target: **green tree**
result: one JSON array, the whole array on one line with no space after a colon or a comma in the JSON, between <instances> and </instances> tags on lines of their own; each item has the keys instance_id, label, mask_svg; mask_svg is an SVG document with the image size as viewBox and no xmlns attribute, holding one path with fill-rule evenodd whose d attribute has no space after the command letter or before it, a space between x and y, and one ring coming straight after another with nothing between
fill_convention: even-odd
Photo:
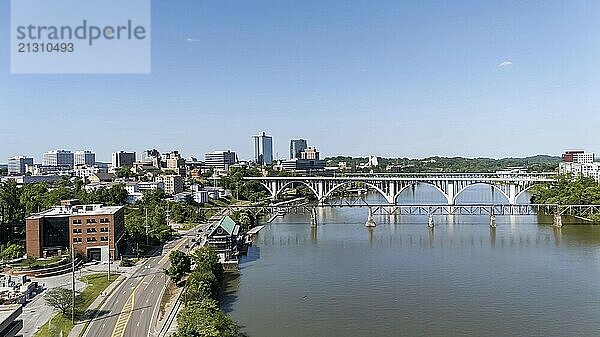
<instances>
[{"instance_id":1,"label":"green tree","mask_svg":"<svg viewBox=\"0 0 600 337\"><path fill-rule=\"evenodd\" d=\"M22 257L25 255L25 250L23 246L16 244L11 244L3 250L0 254L0 258L3 260L10 260Z\"/></svg>"},{"instance_id":2,"label":"green tree","mask_svg":"<svg viewBox=\"0 0 600 337\"><path fill-rule=\"evenodd\" d=\"M47 185L44 183L36 183L24 185L21 189L20 201L24 208L27 215L28 215L42 211L45 208L44 203L45 196L48 191Z\"/></svg>"},{"instance_id":3,"label":"green tree","mask_svg":"<svg viewBox=\"0 0 600 337\"><path fill-rule=\"evenodd\" d=\"M177 337L236 337L241 336L240 327L227 315L219 309L216 301L212 299L205 299L199 302L195 302L185 306L180 312L177 317L178 325Z\"/></svg>"},{"instance_id":4,"label":"green tree","mask_svg":"<svg viewBox=\"0 0 600 337\"><path fill-rule=\"evenodd\" d=\"M49 305L58 310L65 316L67 315L72 305L73 297L72 291L65 288L60 287L58 288L50 289L46 294L44 298Z\"/></svg>"},{"instance_id":5,"label":"green tree","mask_svg":"<svg viewBox=\"0 0 600 337\"><path fill-rule=\"evenodd\" d=\"M13 179L7 179L9 180L0 184L0 217L3 223L11 223L18 222L23 220L23 212L22 206L20 201L21 191L18 187L16 181Z\"/></svg>"},{"instance_id":6,"label":"green tree","mask_svg":"<svg viewBox=\"0 0 600 337\"><path fill-rule=\"evenodd\" d=\"M200 301L207 298L213 298L218 293L218 281L212 271L202 270L196 270L189 275L186 281L185 300L186 306L188 303Z\"/></svg>"},{"instance_id":7,"label":"green tree","mask_svg":"<svg viewBox=\"0 0 600 337\"><path fill-rule=\"evenodd\" d=\"M115 173L119 178L128 178L134 176L133 172L131 171L131 167L129 166L123 166L119 168L118 168Z\"/></svg>"},{"instance_id":8,"label":"green tree","mask_svg":"<svg viewBox=\"0 0 600 337\"><path fill-rule=\"evenodd\" d=\"M170 264L169 268L165 272L171 279L174 283L179 283L184 276L190 272L191 265L191 261L190 257L186 254L178 250L174 250L176 251L171 252L169 256Z\"/></svg>"},{"instance_id":9,"label":"green tree","mask_svg":"<svg viewBox=\"0 0 600 337\"><path fill-rule=\"evenodd\" d=\"M61 200L66 200L71 199L75 197L73 190L67 187L62 186L54 188L47 192L44 197L43 208L49 208L60 204Z\"/></svg>"},{"instance_id":10,"label":"green tree","mask_svg":"<svg viewBox=\"0 0 600 337\"><path fill-rule=\"evenodd\" d=\"M211 248L207 246L205 246L196 250L191 257L196 266L196 270L207 270L212 272L215 276L219 284L223 281L224 270L219 260L217 253Z\"/></svg>"}]
</instances>

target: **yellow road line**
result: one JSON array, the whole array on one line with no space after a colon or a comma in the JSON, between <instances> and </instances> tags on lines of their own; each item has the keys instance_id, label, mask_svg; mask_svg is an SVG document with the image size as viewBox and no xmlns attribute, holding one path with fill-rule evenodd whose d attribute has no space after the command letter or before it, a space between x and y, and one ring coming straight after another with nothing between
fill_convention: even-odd
<instances>
[{"instance_id":1,"label":"yellow road line","mask_svg":"<svg viewBox=\"0 0 600 337\"><path fill-rule=\"evenodd\" d=\"M111 337L123 337L125 330L130 319L132 315L133 310L135 306L135 294L136 290L140 287L143 282L145 278L145 276L140 283L135 287L130 296L127 300L118 318L113 331Z\"/></svg>"},{"instance_id":2,"label":"yellow road line","mask_svg":"<svg viewBox=\"0 0 600 337\"><path fill-rule=\"evenodd\" d=\"M159 265L164 263L169 256L170 252L175 251L173 250L177 250L187 241L187 237L186 239L182 239L182 241L173 248L159 261Z\"/></svg>"}]
</instances>

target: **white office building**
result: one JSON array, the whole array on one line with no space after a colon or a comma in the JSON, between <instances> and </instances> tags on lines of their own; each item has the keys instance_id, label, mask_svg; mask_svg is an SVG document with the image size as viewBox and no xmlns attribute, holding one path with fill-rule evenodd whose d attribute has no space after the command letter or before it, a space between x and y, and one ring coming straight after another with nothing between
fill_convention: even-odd
<instances>
[{"instance_id":1,"label":"white office building","mask_svg":"<svg viewBox=\"0 0 600 337\"><path fill-rule=\"evenodd\" d=\"M91 166L95 165L95 153L85 150L87 151L75 151L74 154L74 165L84 165Z\"/></svg>"},{"instance_id":2,"label":"white office building","mask_svg":"<svg viewBox=\"0 0 600 337\"><path fill-rule=\"evenodd\" d=\"M71 151L63 150L52 150L43 154L42 162L42 166L60 166L72 168L74 164L74 155Z\"/></svg>"},{"instance_id":3,"label":"white office building","mask_svg":"<svg viewBox=\"0 0 600 337\"><path fill-rule=\"evenodd\" d=\"M8 174L11 175L22 175L26 173L26 170L27 166L33 166L33 158L29 158L24 156L13 156L15 157L8 158Z\"/></svg>"},{"instance_id":4,"label":"white office building","mask_svg":"<svg viewBox=\"0 0 600 337\"><path fill-rule=\"evenodd\" d=\"M215 151L205 154L205 166L223 170L228 170L229 166L234 165L237 161L237 156L235 152L228 150L226 151Z\"/></svg>"},{"instance_id":5,"label":"white office building","mask_svg":"<svg viewBox=\"0 0 600 337\"><path fill-rule=\"evenodd\" d=\"M570 174L576 176L584 176L591 177L600 182L600 162L594 162L595 157L595 153L586 152L579 150L575 150L573 151L566 151L563 155L563 161L559 165L559 174Z\"/></svg>"}]
</instances>

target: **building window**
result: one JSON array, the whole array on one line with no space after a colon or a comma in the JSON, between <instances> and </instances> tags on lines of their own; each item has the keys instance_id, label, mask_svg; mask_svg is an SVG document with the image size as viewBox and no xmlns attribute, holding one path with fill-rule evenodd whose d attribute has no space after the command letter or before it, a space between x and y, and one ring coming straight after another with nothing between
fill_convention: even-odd
<instances>
[{"instance_id":1,"label":"building window","mask_svg":"<svg viewBox=\"0 0 600 337\"><path fill-rule=\"evenodd\" d=\"M100 232L108 232L109 228L107 227L101 227L100 230Z\"/></svg>"},{"instance_id":2,"label":"building window","mask_svg":"<svg viewBox=\"0 0 600 337\"><path fill-rule=\"evenodd\" d=\"M78 233L82 233L82 232L81 228L74 228L73 231L73 233L78 234Z\"/></svg>"},{"instance_id":3,"label":"building window","mask_svg":"<svg viewBox=\"0 0 600 337\"><path fill-rule=\"evenodd\" d=\"M82 242L82 238L73 238L73 243L80 243Z\"/></svg>"},{"instance_id":4,"label":"building window","mask_svg":"<svg viewBox=\"0 0 600 337\"><path fill-rule=\"evenodd\" d=\"M75 224L81 224L81 222L82 224L81 219L75 219L77 220L73 220L72 223Z\"/></svg>"},{"instance_id":5,"label":"building window","mask_svg":"<svg viewBox=\"0 0 600 337\"><path fill-rule=\"evenodd\" d=\"M97 241L96 237L89 237L85 240L89 243L91 242L95 242Z\"/></svg>"},{"instance_id":6,"label":"building window","mask_svg":"<svg viewBox=\"0 0 600 337\"><path fill-rule=\"evenodd\" d=\"M97 229L95 228L87 228L87 233L93 233L97 232Z\"/></svg>"},{"instance_id":7,"label":"building window","mask_svg":"<svg viewBox=\"0 0 600 337\"><path fill-rule=\"evenodd\" d=\"M102 218L101 220L100 218L100 223L109 223L109 219L107 218Z\"/></svg>"},{"instance_id":8,"label":"building window","mask_svg":"<svg viewBox=\"0 0 600 337\"><path fill-rule=\"evenodd\" d=\"M108 241L108 237L101 237L100 240L103 241Z\"/></svg>"},{"instance_id":9,"label":"building window","mask_svg":"<svg viewBox=\"0 0 600 337\"><path fill-rule=\"evenodd\" d=\"M89 224L93 224L96 223L96 219L88 219L85 221Z\"/></svg>"}]
</instances>

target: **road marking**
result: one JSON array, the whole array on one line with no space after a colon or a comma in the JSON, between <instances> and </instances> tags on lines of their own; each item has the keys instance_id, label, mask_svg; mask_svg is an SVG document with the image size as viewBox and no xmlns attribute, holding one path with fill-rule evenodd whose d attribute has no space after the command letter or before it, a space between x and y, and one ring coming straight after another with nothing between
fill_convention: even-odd
<instances>
[{"instance_id":1,"label":"road marking","mask_svg":"<svg viewBox=\"0 0 600 337\"><path fill-rule=\"evenodd\" d=\"M121 312L118 317L111 337L123 337L128 323L131 317L135 304L135 293L138 288L142 283L140 282L135 288L127 300Z\"/></svg>"},{"instance_id":2,"label":"road marking","mask_svg":"<svg viewBox=\"0 0 600 337\"><path fill-rule=\"evenodd\" d=\"M157 276L155 275L149 280L151 281L148 281L146 286L144 287L144 291L146 291L149 286L154 278Z\"/></svg>"},{"instance_id":3,"label":"road marking","mask_svg":"<svg viewBox=\"0 0 600 337\"><path fill-rule=\"evenodd\" d=\"M158 263L159 265L164 263L169 256L170 252L178 249L188 240L184 238L184 239L166 254L165 255Z\"/></svg>"}]
</instances>

